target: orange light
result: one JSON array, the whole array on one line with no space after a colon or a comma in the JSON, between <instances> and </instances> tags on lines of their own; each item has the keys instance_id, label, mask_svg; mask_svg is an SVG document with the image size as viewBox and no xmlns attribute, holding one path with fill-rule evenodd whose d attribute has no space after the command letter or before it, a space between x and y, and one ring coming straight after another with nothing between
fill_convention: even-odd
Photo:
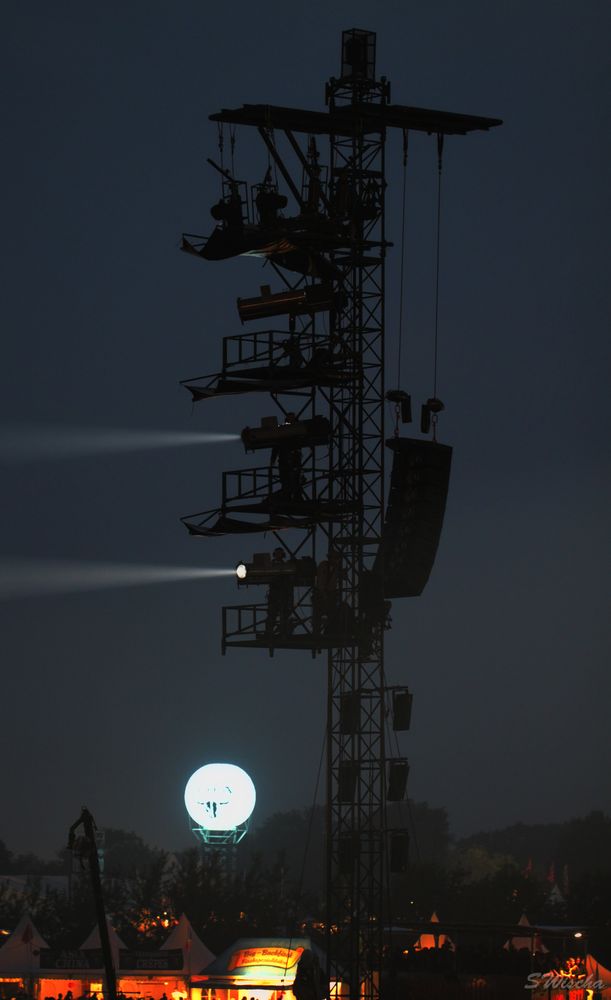
<instances>
[{"instance_id":1,"label":"orange light","mask_svg":"<svg viewBox=\"0 0 611 1000\"><path fill-rule=\"evenodd\" d=\"M238 968L258 966L269 967L278 967L287 969L297 964L304 949L300 947L291 949L276 947L263 947L240 950L232 955L228 966L228 971Z\"/></svg>"}]
</instances>

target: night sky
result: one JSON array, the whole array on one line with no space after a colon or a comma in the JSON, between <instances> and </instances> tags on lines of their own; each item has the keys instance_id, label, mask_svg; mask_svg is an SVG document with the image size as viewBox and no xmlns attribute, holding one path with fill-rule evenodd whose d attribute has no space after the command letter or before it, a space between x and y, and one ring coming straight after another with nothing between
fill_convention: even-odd
<instances>
[{"instance_id":1,"label":"night sky","mask_svg":"<svg viewBox=\"0 0 611 1000\"><path fill-rule=\"evenodd\" d=\"M390 77L394 102L502 118L502 128L445 141L442 220L439 393L446 403L440 439L454 446L454 465L442 541L429 585L421 599L396 601L386 667L390 683L409 683L415 695L412 731L400 742L411 763L410 796L448 809L455 835L517 822L562 820L595 808L611 810L608 646L609 372L609 5L603 0L463 0L248 3L5 0L1 7L3 122L3 349L0 412L3 428L64 427L238 432L274 410L265 396L204 402L193 410L179 379L220 369L221 337L241 332L234 299L255 294L272 276L255 259L205 263L179 252L180 232L211 232L210 206L219 196L218 178L204 160L218 156L216 129L207 114L250 101L323 109L325 80L339 72L340 30L356 26L378 32L378 73ZM188 775L204 762L224 758L247 768L259 791L255 819L311 802L325 723L326 660L300 653L235 650L220 656L220 606L263 597L226 579L1 601L2 805L0 836L15 851L58 849L84 802L101 825L134 829L155 844L174 849L192 843L181 797ZM181 515L217 506L222 470L254 464L238 443L50 461L3 463L0 557L227 567L274 542L256 537L195 541L178 522ZM431 394L437 152L434 138L414 136L410 143L406 303L402 383L418 403ZM388 237L395 242L388 266L388 357L394 383L399 291L401 140L397 133L388 142ZM237 174L261 182L267 161L259 139L242 129L236 147Z\"/></svg>"}]
</instances>

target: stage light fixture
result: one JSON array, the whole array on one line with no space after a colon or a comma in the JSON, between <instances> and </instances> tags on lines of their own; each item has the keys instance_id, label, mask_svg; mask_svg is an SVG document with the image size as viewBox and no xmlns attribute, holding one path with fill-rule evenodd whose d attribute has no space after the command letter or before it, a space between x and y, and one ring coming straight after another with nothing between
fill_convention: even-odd
<instances>
[{"instance_id":1,"label":"stage light fixture","mask_svg":"<svg viewBox=\"0 0 611 1000\"><path fill-rule=\"evenodd\" d=\"M337 298L331 284L317 284L272 294L270 286L261 286L261 295L253 298L238 298L237 303L238 311L241 322L266 318L281 315L288 315L292 318L302 315L311 314L334 309L337 303Z\"/></svg>"},{"instance_id":2,"label":"stage light fixture","mask_svg":"<svg viewBox=\"0 0 611 1000\"><path fill-rule=\"evenodd\" d=\"M260 426L255 428L247 427L241 432L241 438L246 452L270 448L280 448L297 449L305 447L327 444L331 433L331 425L327 418L318 416L305 420L298 420L294 414L287 414L284 424L278 424L276 416L262 417Z\"/></svg>"},{"instance_id":3,"label":"stage light fixture","mask_svg":"<svg viewBox=\"0 0 611 1000\"><path fill-rule=\"evenodd\" d=\"M436 416L445 409L443 402L439 399L435 397L431 397L421 406L421 418L420 427L421 433L426 434L430 433L432 415Z\"/></svg>"},{"instance_id":4,"label":"stage light fixture","mask_svg":"<svg viewBox=\"0 0 611 1000\"><path fill-rule=\"evenodd\" d=\"M282 552L283 556L274 558L270 552L254 554L251 562L242 562L237 565L236 572L238 586L259 585L266 585L280 578L286 579L288 584L294 586L311 586L314 582L316 570L316 564L312 557L285 558L284 549L278 548L276 552Z\"/></svg>"},{"instance_id":5,"label":"stage light fixture","mask_svg":"<svg viewBox=\"0 0 611 1000\"><path fill-rule=\"evenodd\" d=\"M394 402L400 411L401 421L404 424L412 422L411 396L403 390L391 390L386 393L386 399L390 402Z\"/></svg>"}]
</instances>

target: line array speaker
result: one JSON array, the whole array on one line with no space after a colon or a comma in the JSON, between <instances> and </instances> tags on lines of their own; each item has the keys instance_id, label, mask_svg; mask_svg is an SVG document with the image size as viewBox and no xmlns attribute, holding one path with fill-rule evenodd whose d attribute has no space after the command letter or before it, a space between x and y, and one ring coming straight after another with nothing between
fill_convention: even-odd
<instances>
[{"instance_id":1,"label":"line array speaker","mask_svg":"<svg viewBox=\"0 0 611 1000\"><path fill-rule=\"evenodd\" d=\"M389 598L419 596L425 587L434 563L442 528L448 490L452 453L451 447L427 439L396 438L386 441L387 446L394 452L389 497L380 546L374 567L384 578L384 597Z\"/></svg>"}]
</instances>

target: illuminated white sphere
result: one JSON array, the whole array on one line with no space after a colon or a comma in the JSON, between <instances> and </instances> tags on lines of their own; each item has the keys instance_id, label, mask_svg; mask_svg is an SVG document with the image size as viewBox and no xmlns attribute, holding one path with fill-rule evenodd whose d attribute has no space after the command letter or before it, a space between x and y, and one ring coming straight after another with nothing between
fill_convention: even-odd
<instances>
[{"instance_id":1,"label":"illuminated white sphere","mask_svg":"<svg viewBox=\"0 0 611 1000\"><path fill-rule=\"evenodd\" d=\"M184 798L187 810L192 819L203 829L217 831L225 831L232 830L246 821L253 812L256 799L255 787L249 775L238 766L226 763L213 763L201 767L191 775L185 788Z\"/></svg>"},{"instance_id":2,"label":"illuminated white sphere","mask_svg":"<svg viewBox=\"0 0 611 1000\"><path fill-rule=\"evenodd\" d=\"M243 563L239 563L236 568L236 573L237 577L241 580L246 578L247 574L247 566Z\"/></svg>"}]
</instances>

